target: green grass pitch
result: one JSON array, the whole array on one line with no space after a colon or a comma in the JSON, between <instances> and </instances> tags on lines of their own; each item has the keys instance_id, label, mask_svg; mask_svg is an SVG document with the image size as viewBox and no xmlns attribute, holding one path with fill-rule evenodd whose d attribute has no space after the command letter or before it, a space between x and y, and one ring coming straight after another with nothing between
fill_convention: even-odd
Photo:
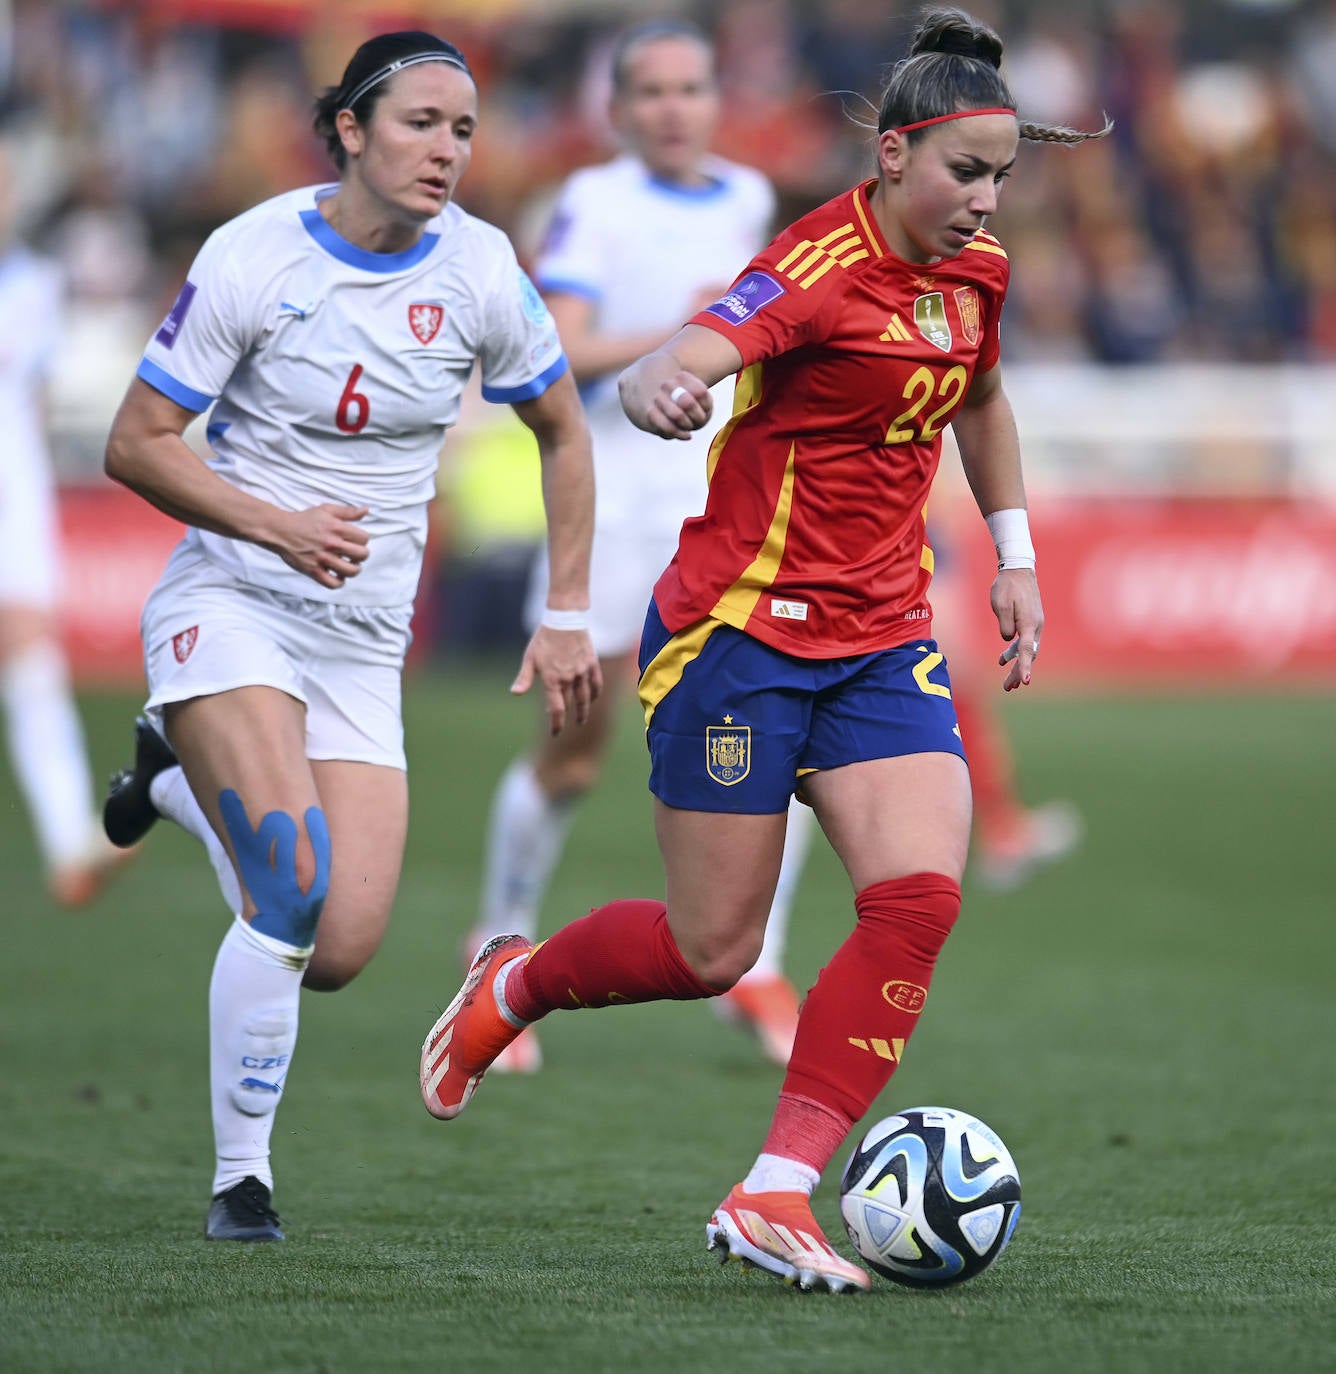
<instances>
[{"instance_id":1,"label":"green grass pitch","mask_svg":"<svg viewBox=\"0 0 1336 1374\"><path fill-rule=\"evenodd\" d=\"M235 1371L240 1374L460 1371L763 1371L1315 1371L1336 1368L1336 1101L1333 1089L1336 706L1319 698L1006 699L1029 799L1074 798L1091 831L1080 855L1005 897L966 884L966 904L906 1063L869 1118L923 1102L967 1108L995 1126L1015 1153L1024 1183L1024 1216L1007 1254L981 1278L942 1294L916 1294L879 1281L870 1297L803 1296L764 1276L714 1266L703 1246L708 1213L758 1150L779 1080L742 1034L693 1004L553 1015L543 1028L548 1068L535 1080L490 1079L460 1122L433 1122L418 1101L415 1064L422 1035L457 986L456 945L473 912L486 807L495 778L531 729L532 705L507 697L509 666L413 678L407 700L414 811L401 897L385 948L358 981L337 996L307 996L292 1083L275 1131L276 1201L292 1239L277 1246L206 1245L201 1237L212 1158L207 1111L205 990L224 919L203 854L168 825L96 908L69 915L47 905L12 782L0 766L3 946L0 986L0 1370L22 1372ZM613 896L660 895L642 741L628 711L605 786L581 812L549 903L549 926ZM805 987L852 917L846 880L819 841L795 912L791 973ZM123 759L135 698L103 694L84 701L99 775ZM847 1252L836 1204L837 1166L816 1196L817 1217Z\"/></svg>"}]
</instances>

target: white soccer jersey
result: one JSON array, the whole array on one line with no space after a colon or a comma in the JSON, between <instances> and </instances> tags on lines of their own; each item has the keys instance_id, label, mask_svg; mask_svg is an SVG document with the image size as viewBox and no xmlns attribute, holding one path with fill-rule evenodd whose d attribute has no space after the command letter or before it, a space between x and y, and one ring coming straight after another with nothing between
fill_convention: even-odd
<instances>
[{"instance_id":1,"label":"white soccer jersey","mask_svg":"<svg viewBox=\"0 0 1336 1374\"><path fill-rule=\"evenodd\" d=\"M59 268L19 245L0 256L0 318L7 326L0 334L0 413L4 418L4 440L0 447L0 545L5 551L0 570L0 600L47 606L54 598L57 572L55 497L43 416L43 385L54 364L61 328L63 293Z\"/></svg>"},{"instance_id":2,"label":"white soccer jersey","mask_svg":"<svg viewBox=\"0 0 1336 1374\"><path fill-rule=\"evenodd\" d=\"M398 254L372 253L338 236L321 214L317 203L337 187L307 187L269 200L220 227L202 247L176 302L146 350L137 375L181 405L198 412L213 406L207 429L214 471L239 488L288 510L332 501L371 508L361 525L370 537L370 553L359 575L337 590L322 587L256 545L193 528L186 537L214 561L248 582L299 596L366 606L405 605L416 594L440 447L477 359L481 361L483 394L490 401L512 403L537 397L568 368L551 317L501 231L448 204L414 247Z\"/></svg>"},{"instance_id":3,"label":"white soccer jersey","mask_svg":"<svg viewBox=\"0 0 1336 1374\"><path fill-rule=\"evenodd\" d=\"M613 334L661 330L665 342L700 306L705 291L723 292L768 240L776 201L770 184L758 171L718 158L707 159L703 169L711 180L701 188L683 188L656 177L635 157L627 156L575 173L563 189L536 265L537 282L544 291L573 293L595 302L595 328ZM710 439L732 409L732 380L715 388L713 420L687 442L662 440L633 427L621 411L614 374L581 388L593 435L599 527L630 524L676 532L684 518L704 508L706 456Z\"/></svg>"}]
</instances>

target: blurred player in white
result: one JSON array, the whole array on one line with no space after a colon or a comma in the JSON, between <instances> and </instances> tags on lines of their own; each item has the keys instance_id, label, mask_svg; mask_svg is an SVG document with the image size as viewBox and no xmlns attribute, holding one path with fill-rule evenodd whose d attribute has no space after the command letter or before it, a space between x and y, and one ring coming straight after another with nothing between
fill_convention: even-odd
<instances>
[{"instance_id":1,"label":"blurred player in white","mask_svg":"<svg viewBox=\"0 0 1336 1374\"><path fill-rule=\"evenodd\" d=\"M550 730L584 718L601 682L585 623L594 484L587 427L553 321L502 233L450 204L477 127L477 88L457 48L427 33L401 32L368 40L317 104L315 125L341 172L338 184L284 193L220 227L204 245L174 306L148 347L114 424L107 449L107 472L190 526L143 610L142 627L150 693L132 770L115 782L104 813L109 836L125 844L165 813L205 841L236 916L219 950L210 990L212 1108L217 1158L206 1236L243 1242L284 1238L271 1199L270 1135L296 1041L300 987L336 991L362 970L383 938L399 878L408 814L401 708L401 674L440 446L477 361L487 399L511 404L539 441L551 560L549 604L527 647L515 688L542 680ZM202 463L180 438L193 415L210 408L211 460Z\"/></svg>"},{"instance_id":2,"label":"blurred player in white","mask_svg":"<svg viewBox=\"0 0 1336 1374\"><path fill-rule=\"evenodd\" d=\"M0 319L7 323L0 341L0 411L6 434L0 450L0 677L8 750L12 770L30 816L53 900L71 908L90 902L125 855L109 846L96 819L92 773L54 616L59 580L59 549L55 487L47 449L43 390L62 337L63 292L59 269L16 241L11 150L0 138Z\"/></svg>"},{"instance_id":3,"label":"blurred player in white","mask_svg":"<svg viewBox=\"0 0 1336 1374\"><path fill-rule=\"evenodd\" d=\"M608 688L583 728L541 738L533 754L513 761L493 798L484 869L480 917L463 950L465 966L487 938L516 931L535 938L544 894L569 830L575 803L598 779L618 713L635 681L634 663L652 587L676 550L681 523L704 508L708 445L731 410L731 378L717 388L713 421L684 444L668 445L628 423L617 396L618 371L671 336L682 320L719 297L745 262L767 241L775 205L774 191L761 173L708 152L720 111L713 48L698 27L678 20L656 20L630 28L618 40L612 56L611 122L625 149L615 160L576 172L562 189L534 272L557 325L590 419L597 478L596 521L591 574L591 633ZM770 1059L787 1063L797 1018L797 996L781 969L788 914L811 836L811 811L796 802L790 813L785 859L763 953L753 971L717 1003L720 1013L750 1026ZM493 1065L499 1071L533 1072L542 1064L536 1033L527 1031ZM545 561L539 557L530 590L527 619L535 624L547 592Z\"/></svg>"}]
</instances>

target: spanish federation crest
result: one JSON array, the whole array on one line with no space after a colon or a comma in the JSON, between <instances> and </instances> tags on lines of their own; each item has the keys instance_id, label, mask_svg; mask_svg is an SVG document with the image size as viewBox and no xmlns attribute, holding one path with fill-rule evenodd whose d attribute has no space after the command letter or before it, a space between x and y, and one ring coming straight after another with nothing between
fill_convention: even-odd
<instances>
[{"instance_id":1,"label":"spanish federation crest","mask_svg":"<svg viewBox=\"0 0 1336 1374\"><path fill-rule=\"evenodd\" d=\"M955 289L954 294L963 333L969 345L973 346L977 343L979 334L980 306L978 294L974 287L968 286Z\"/></svg>"},{"instance_id":2,"label":"spanish federation crest","mask_svg":"<svg viewBox=\"0 0 1336 1374\"><path fill-rule=\"evenodd\" d=\"M928 342L944 352L949 352L954 344L946 314L943 293L938 290L917 297L914 303L914 318L921 334Z\"/></svg>"},{"instance_id":3,"label":"spanish federation crest","mask_svg":"<svg viewBox=\"0 0 1336 1374\"><path fill-rule=\"evenodd\" d=\"M437 334L442 324L444 311L440 305L420 302L414 302L408 306L408 317L411 330L419 342L424 346L430 344Z\"/></svg>"},{"instance_id":4,"label":"spanish federation crest","mask_svg":"<svg viewBox=\"0 0 1336 1374\"><path fill-rule=\"evenodd\" d=\"M736 785L749 774L751 758L750 727L730 724L707 727L707 771L714 780L726 786Z\"/></svg>"}]
</instances>

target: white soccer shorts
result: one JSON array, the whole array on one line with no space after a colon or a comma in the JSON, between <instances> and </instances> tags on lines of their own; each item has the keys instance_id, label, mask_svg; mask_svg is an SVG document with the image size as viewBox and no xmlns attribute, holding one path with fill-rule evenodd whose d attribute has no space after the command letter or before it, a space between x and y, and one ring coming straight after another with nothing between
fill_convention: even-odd
<instances>
[{"instance_id":1,"label":"white soccer shorts","mask_svg":"<svg viewBox=\"0 0 1336 1374\"><path fill-rule=\"evenodd\" d=\"M5 551L0 563L0 603L52 609L57 601L59 577L59 539L54 483L42 457L19 449L0 459L0 547Z\"/></svg>"},{"instance_id":2,"label":"white soccer shorts","mask_svg":"<svg viewBox=\"0 0 1336 1374\"><path fill-rule=\"evenodd\" d=\"M306 704L307 757L313 760L345 760L405 769L401 699L402 667L411 638L411 607L344 607L335 603L297 598L239 581L184 543L177 546L143 610L141 625L150 695L145 709L157 718L167 704L247 686L269 686L284 692Z\"/></svg>"}]
</instances>

